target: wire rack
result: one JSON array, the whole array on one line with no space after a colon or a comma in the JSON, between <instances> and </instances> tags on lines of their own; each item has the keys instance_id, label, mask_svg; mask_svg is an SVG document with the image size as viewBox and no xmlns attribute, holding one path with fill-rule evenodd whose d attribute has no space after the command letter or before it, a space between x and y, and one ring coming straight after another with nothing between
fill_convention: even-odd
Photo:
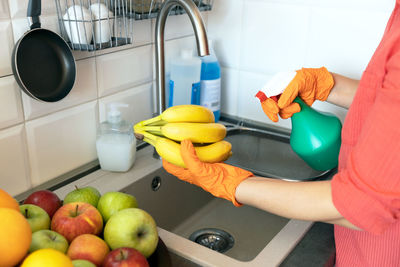
<instances>
[{"instance_id":1,"label":"wire rack","mask_svg":"<svg viewBox=\"0 0 400 267\"><path fill-rule=\"evenodd\" d=\"M162 5L165 0L129 0L129 6L128 10L129 16L137 20L156 18L160 9ZM213 1L215 0L192 0L196 4L200 11L208 11L212 9ZM185 13L185 10L182 8L177 6L170 11L169 15L180 15Z\"/></svg>"},{"instance_id":2,"label":"wire rack","mask_svg":"<svg viewBox=\"0 0 400 267\"><path fill-rule=\"evenodd\" d=\"M156 18L162 5L165 0L55 0L61 36L67 41L72 50L91 51L131 44L133 39L133 21L147 19ZM213 0L193 0L201 12L211 10L213 4ZM176 6L170 11L169 15L178 15L186 13L183 8Z\"/></svg>"},{"instance_id":3,"label":"wire rack","mask_svg":"<svg viewBox=\"0 0 400 267\"><path fill-rule=\"evenodd\" d=\"M91 51L124 45L132 43L133 31L133 22L129 20L122 2L131 0L112 0L113 4L108 0L55 0L61 35L68 43L72 50Z\"/></svg>"}]
</instances>

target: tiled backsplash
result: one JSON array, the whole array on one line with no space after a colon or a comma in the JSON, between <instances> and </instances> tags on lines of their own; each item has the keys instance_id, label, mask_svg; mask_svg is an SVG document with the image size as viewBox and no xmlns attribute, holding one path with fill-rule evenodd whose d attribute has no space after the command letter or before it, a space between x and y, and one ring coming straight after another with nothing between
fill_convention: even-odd
<instances>
[{"instance_id":1,"label":"tiled backsplash","mask_svg":"<svg viewBox=\"0 0 400 267\"><path fill-rule=\"evenodd\" d=\"M11 55L14 44L29 27L26 15L27 0L0 0L0 187L15 195L94 160L98 157L95 150L96 129L100 121L105 119L107 103L116 101L129 104L129 108L121 110L124 118L133 123L150 117L153 111L154 57L154 20L134 21L133 44L94 52L73 51L77 64L77 76L75 86L67 97L57 103L45 103L34 100L21 91L14 79L11 68ZM214 40L215 50L222 67L222 112L249 119L269 123L254 96L263 84L276 72L298 68L326 66L329 70L353 77L359 78L381 37L387 20L394 5L395 0L215 0L212 12L202 12L208 28L209 37ZM193 32L187 15L169 17L166 26L166 60L177 55L181 47L191 47L195 50ZM59 32L54 0L42 0L42 27ZM347 111L325 103L316 103L316 107L327 111L331 111L343 118ZM279 125L290 128L290 120L282 120Z\"/></svg>"},{"instance_id":2,"label":"tiled backsplash","mask_svg":"<svg viewBox=\"0 0 400 267\"><path fill-rule=\"evenodd\" d=\"M107 104L113 102L120 102L129 104L128 108L122 110L123 117L132 124L152 116L153 111L154 55L154 20L134 21L133 44L94 52L73 51L77 67L77 75L75 84L69 95L59 102L51 103L39 102L25 94L18 86L12 74L11 63L12 50L16 41L30 28L26 16L27 0L0 0L0 172L0 187L15 195L95 160L97 158L95 146L97 125L105 120ZM177 54L181 47L194 47L193 31L187 16L174 16L168 18L166 28L166 57L169 58ZM41 17L42 27L59 33L55 4L55 0L42 0L42 13ZM208 14L203 14L206 20Z\"/></svg>"},{"instance_id":3,"label":"tiled backsplash","mask_svg":"<svg viewBox=\"0 0 400 267\"><path fill-rule=\"evenodd\" d=\"M277 72L297 69L303 67L315 67L326 66L328 70L359 79L380 40L387 22L396 0L216 0L208 18L208 34L214 40L216 53L223 67L222 81L224 85L222 96L222 111L237 116L266 123L271 123L262 111L258 99L254 97L258 90ZM347 110L325 103L314 103L316 108L335 113L343 119ZM279 125L285 127L291 127L291 120L280 120Z\"/></svg>"}]
</instances>

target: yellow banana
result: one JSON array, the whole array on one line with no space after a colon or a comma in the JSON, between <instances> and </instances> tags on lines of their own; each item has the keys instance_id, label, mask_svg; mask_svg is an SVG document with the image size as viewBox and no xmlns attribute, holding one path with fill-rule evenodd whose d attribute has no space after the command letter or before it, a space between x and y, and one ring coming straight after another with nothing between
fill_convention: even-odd
<instances>
[{"instance_id":1,"label":"yellow banana","mask_svg":"<svg viewBox=\"0 0 400 267\"><path fill-rule=\"evenodd\" d=\"M147 132L138 130L137 134L142 134L144 137L144 141L154 146L159 155L164 159L173 164L184 168L186 167L180 153L180 144L167 138L156 136ZM228 142L223 140L223 141L216 142L209 145L201 146L195 146L195 148L198 158L203 162L215 163L227 160L231 154L231 144Z\"/></svg>"},{"instance_id":2,"label":"yellow banana","mask_svg":"<svg viewBox=\"0 0 400 267\"><path fill-rule=\"evenodd\" d=\"M198 105L179 105L177 106L173 106L167 109L160 115L150 119L140 122L142 126L149 125L163 125L167 122L192 122L211 123L216 122L212 111L205 107Z\"/></svg>"},{"instance_id":3,"label":"yellow banana","mask_svg":"<svg viewBox=\"0 0 400 267\"><path fill-rule=\"evenodd\" d=\"M141 127L141 129L150 133L163 136L176 141L181 141L185 139L190 139L194 143L211 143L220 141L224 139L226 135L226 129L224 125L219 123L193 123L187 122L185 123L168 123L162 126L145 126Z\"/></svg>"}]
</instances>

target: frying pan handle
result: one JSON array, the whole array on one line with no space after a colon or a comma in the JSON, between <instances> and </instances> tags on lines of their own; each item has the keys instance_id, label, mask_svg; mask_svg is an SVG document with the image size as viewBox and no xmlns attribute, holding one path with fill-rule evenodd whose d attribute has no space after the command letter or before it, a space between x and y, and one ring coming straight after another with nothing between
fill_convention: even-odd
<instances>
[{"instance_id":1,"label":"frying pan handle","mask_svg":"<svg viewBox=\"0 0 400 267\"><path fill-rule=\"evenodd\" d=\"M41 14L41 0L29 0L27 11L27 16L31 18L31 23L30 28L32 29L36 28L40 28L41 25L39 17Z\"/></svg>"}]
</instances>

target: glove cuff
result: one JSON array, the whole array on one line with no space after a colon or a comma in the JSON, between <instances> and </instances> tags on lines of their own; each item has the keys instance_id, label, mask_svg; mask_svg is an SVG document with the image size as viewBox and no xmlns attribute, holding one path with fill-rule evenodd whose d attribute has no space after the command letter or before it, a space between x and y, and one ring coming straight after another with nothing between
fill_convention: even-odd
<instances>
[{"instance_id":1,"label":"glove cuff","mask_svg":"<svg viewBox=\"0 0 400 267\"><path fill-rule=\"evenodd\" d=\"M316 99L320 100L321 101L326 101L334 85L334 80L332 74L328 71L326 67L322 67L318 69L318 74L316 78L318 88L317 89Z\"/></svg>"},{"instance_id":2,"label":"glove cuff","mask_svg":"<svg viewBox=\"0 0 400 267\"><path fill-rule=\"evenodd\" d=\"M251 172L241 169L241 175L237 177L235 177L234 181L227 186L231 187L229 188L229 192L231 192L231 197L230 201L235 205L233 206L239 207L244 205L238 202L237 201L235 197L236 191L237 186L244 180L252 176L254 176L255 175Z\"/></svg>"}]
</instances>

